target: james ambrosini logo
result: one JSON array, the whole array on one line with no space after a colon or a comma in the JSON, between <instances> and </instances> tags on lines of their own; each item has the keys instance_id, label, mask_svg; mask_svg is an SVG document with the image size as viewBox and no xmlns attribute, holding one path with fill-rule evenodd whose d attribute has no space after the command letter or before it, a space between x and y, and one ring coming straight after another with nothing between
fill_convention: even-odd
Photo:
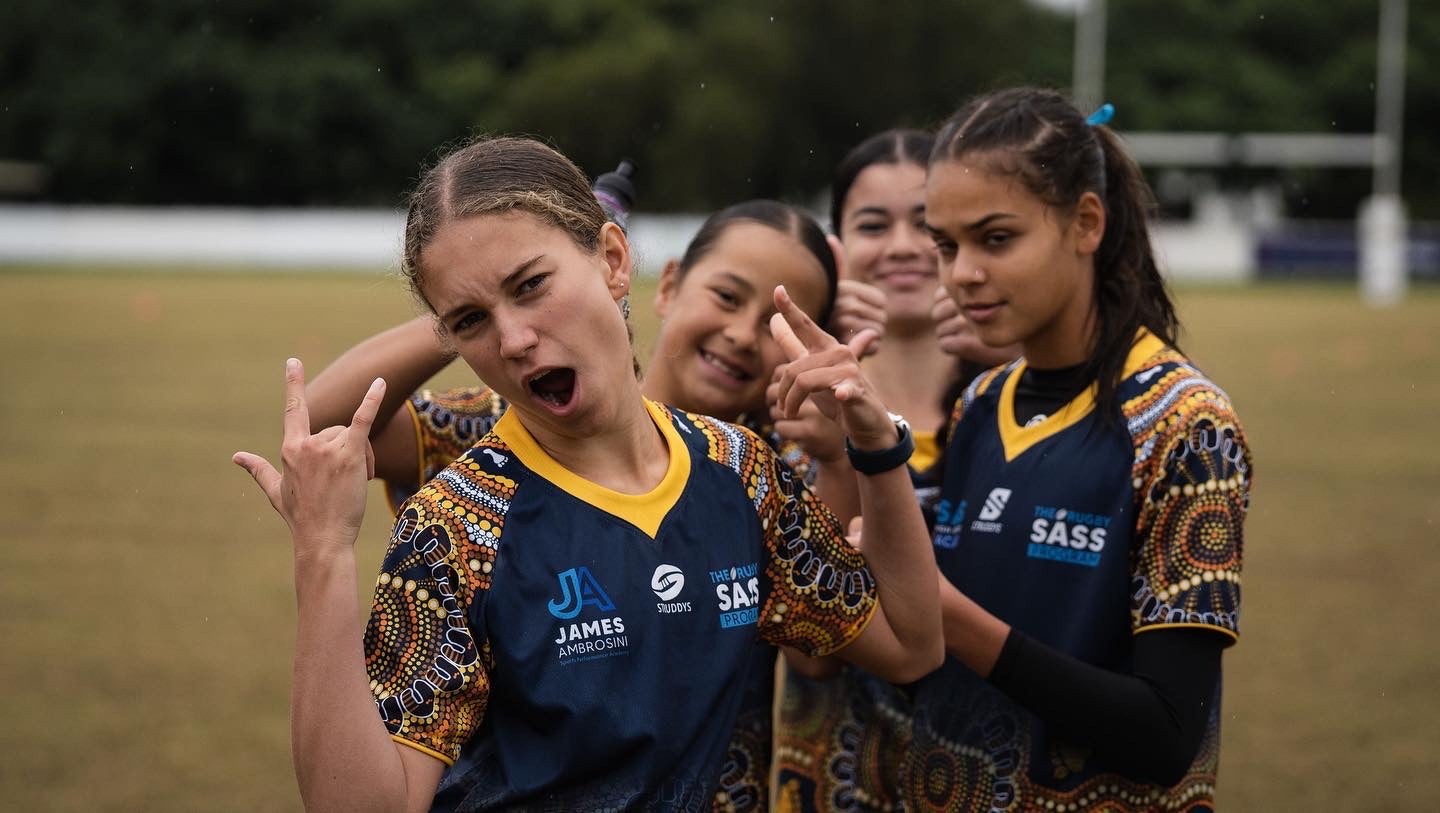
<instances>
[{"instance_id":1,"label":"james ambrosini logo","mask_svg":"<svg viewBox=\"0 0 1440 813\"><path fill-rule=\"evenodd\" d=\"M591 620L579 621L560 625L555 643L558 647L558 658L563 665L623 654L629 649L624 619L616 614ZM575 619L588 606L604 613L614 612L615 605L603 588L586 566L570 569L557 574L561 589L561 598L548 603L547 608L552 616L561 620Z\"/></svg>"}]
</instances>

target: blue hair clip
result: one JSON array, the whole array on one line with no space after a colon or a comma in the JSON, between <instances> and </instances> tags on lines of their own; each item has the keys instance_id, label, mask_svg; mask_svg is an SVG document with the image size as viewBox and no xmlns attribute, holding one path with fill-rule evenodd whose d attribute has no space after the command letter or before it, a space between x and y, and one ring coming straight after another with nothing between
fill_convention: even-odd
<instances>
[{"instance_id":1,"label":"blue hair clip","mask_svg":"<svg viewBox=\"0 0 1440 813\"><path fill-rule=\"evenodd\" d=\"M1091 126L1106 125L1110 122L1114 115L1115 111L1113 104L1107 102L1102 105L1086 118L1086 123Z\"/></svg>"}]
</instances>

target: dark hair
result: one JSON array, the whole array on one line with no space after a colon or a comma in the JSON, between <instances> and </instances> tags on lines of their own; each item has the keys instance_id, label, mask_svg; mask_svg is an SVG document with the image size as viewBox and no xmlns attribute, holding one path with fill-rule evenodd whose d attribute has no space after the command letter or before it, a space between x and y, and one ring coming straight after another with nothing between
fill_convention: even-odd
<instances>
[{"instance_id":1,"label":"dark hair","mask_svg":"<svg viewBox=\"0 0 1440 813\"><path fill-rule=\"evenodd\" d=\"M826 277L826 294L817 323L823 328L828 322L836 299L838 284L838 271L836 260L823 231L811 216L793 206L771 200L758 199L735 204L709 216L691 241L679 263L678 278L682 278L697 263L707 255L728 228L738 222L753 222L762 224L793 237L817 259Z\"/></svg>"},{"instance_id":2,"label":"dark hair","mask_svg":"<svg viewBox=\"0 0 1440 813\"><path fill-rule=\"evenodd\" d=\"M564 155L537 140L519 137L478 137L446 153L423 174L409 198L401 270L414 297L434 312L421 287L423 271L420 257L443 225L463 218L523 211L565 232L577 246L592 253L598 249L600 232L607 219L584 173ZM631 356L637 379L641 372L639 361ZM626 320L627 331L633 346L633 329Z\"/></svg>"},{"instance_id":3,"label":"dark hair","mask_svg":"<svg viewBox=\"0 0 1440 813\"><path fill-rule=\"evenodd\" d=\"M1084 365L1089 376L1098 382L1097 409L1109 420L1116 414L1116 387L1138 329L1144 327L1171 347L1175 346L1179 326L1174 308L1154 258L1146 223L1156 204L1142 174L1113 131L1102 125L1089 125L1082 114L1058 92L1034 88L1012 88L983 95L967 103L945 123L937 136L930 164L972 156L985 163L990 171L1018 177L1029 192L1053 209L1070 213L1086 191L1095 193L1103 203L1106 216L1105 232L1094 260L1094 314L1097 329Z\"/></svg>"},{"instance_id":4,"label":"dark hair","mask_svg":"<svg viewBox=\"0 0 1440 813\"><path fill-rule=\"evenodd\" d=\"M831 231L840 235L844 203L850 189L861 172L870 166L877 164L914 164L922 168L926 167L934 144L933 136L925 132L912 129L891 129L872 136L853 148L838 164L833 177L830 215Z\"/></svg>"},{"instance_id":5,"label":"dark hair","mask_svg":"<svg viewBox=\"0 0 1440 813\"><path fill-rule=\"evenodd\" d=\"M598 247L599 232L607 220L584 173L564 155L533 139L514 137L480 137L446 153L423 174L409 199L401 271L418 299L430 307L419 286L423 272L420 257L441 227L453 221L481 215L524 211L567 233L578 246L593 253Z\"/></svg>"}]
</instances>

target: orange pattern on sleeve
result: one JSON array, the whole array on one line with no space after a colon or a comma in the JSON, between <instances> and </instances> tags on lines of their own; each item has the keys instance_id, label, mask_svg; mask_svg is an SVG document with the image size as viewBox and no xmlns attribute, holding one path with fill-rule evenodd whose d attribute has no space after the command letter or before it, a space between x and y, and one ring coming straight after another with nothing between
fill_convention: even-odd
<instances>
[{"instance_id":1,"label":"orange pattern on sleeve","mask_svg":"<svg viewBox=\"0 0 1440 813\"><path fill-rule=\"evenodd\" d=\"M376 587L372 613L364 635L366 664L379 712L391 735L451 763L482 721L489 698L489 643L471 623L474 606L489 588L505 515L516 483L488 472L468 457L453 462L401 507Z\"/></svg>"},{"instance_id":2,"label":"orange pattern on sleeve","mask_svg":"<svg viewBox=\"0 0 1440 813\"><path fill-rule=\"evenodd\" d=\"M765 442L748 429L701 416L687 416L706 438L711 459L727 465L738 474L760 519L767 554L765 572L770 588L759 613L759 632L764 639L778 645L791 646L816 656L831 654L859 636L878 606L876 584L861 555L846 541L839 520L777 457Z\"/></svg>"}]
</instances>

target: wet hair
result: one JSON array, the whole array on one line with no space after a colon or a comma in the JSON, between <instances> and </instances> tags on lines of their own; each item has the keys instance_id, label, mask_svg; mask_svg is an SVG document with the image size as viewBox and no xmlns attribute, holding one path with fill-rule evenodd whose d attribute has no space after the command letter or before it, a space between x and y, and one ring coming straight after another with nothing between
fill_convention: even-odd
<instances>
[{"instance_id":1,"label":"wet hair","mask_svg":"<svg viewBox=\"0 0 1440 813\"><path fill-rule=\"evenodd\" d=\"M812 217L793 206L772 200L756 199L736 204L716 212L708 217L687 247L679 263L677 281L707 255L730 226L743 222L760 223L793 237L817 259L826 277L826 294L816 323L823 327L828 323L836 299L838 284L838 271L836 260L823 231Z\"/></svg>"},{"instance_id":2,"label":"wet hair","mask_svg":"<svg viewBox=\"0 0 1440 813\"><path fill-rule=\"evenodd\" d=\"M433 314L434 310L422 291L423 271L421 256L440 229L448 223L477 216L525 212L566 233L579 248L592 253L598 250L600 230L608 219L594 195L586 175L564 155L537 140L519 137L478 137L446 152L423 174L409 198L401 270L413 296ZM627 321L627 328L633 344L633 331ZM636 376L640 373L639 363L634 361Z\"/></svg>"},{"instance_id":3,"label":"wet hair","mask_svg":"<svg viewBox=\"0 0 1440 813\"><path fill-rule=\"evenodd\" d=\"M872 136L853 148L837 165L832 181L830 220L832 233L840 235L844 204L850 190L860 173L865 169L876 164L913 164L925 169L933 148L934 140L930 134L915 129L891 129Z\"/></svg>"},{"instance_id":4,"label":"wet hair","mask_svg":"<svg viewBox=\"0 0 1440 813\"><path fill-rule=\"evenodd\" d=\"M1098 383L1097 408L1108 420L1117 415L1116 391L1125 362L1139 328L1143 327L1172 347L1176 345L1179 322L1153 253L1146 224L1156 205L1141 172L1114 132L1104 125L1088 125L1083 115L1059 92L1034 88L1012 88L978 96L959 110L941 127L929 162L966 160L977 161L989 171L1016 178L1049 208L1069 215L1085 192L1093 192L1102 201L1106 215L1104 236L1094 259L1093 315L1097 329L1084 364L1087 374Z\"/></svg>"}]
</instances>

